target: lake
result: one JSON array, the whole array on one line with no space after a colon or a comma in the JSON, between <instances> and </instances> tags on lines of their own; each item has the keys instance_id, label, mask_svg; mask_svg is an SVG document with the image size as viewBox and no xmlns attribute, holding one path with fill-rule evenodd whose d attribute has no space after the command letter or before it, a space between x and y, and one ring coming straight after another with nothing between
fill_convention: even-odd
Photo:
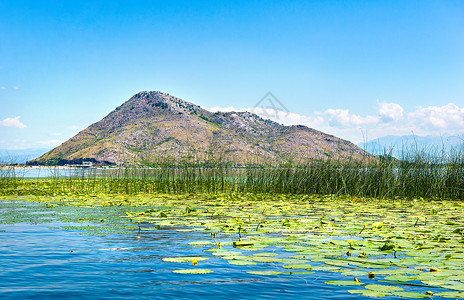
<instances>
[{"instance_id":1,"label":"lake","mask_svg":"<svg viewBox=\"0 0 464 300\"><path fill-rule=\"evenodd\" d=\"M251 210L257 210L264 216L261 206L236 206L236 199L224 204L219 196L214 203L207 199L175 195L114 196L109 195L99 198L88 196L70 196L68 205L59 205L58 200L51 197L30 198L35 201L46 200L45 204L0 198L0 299L123 299L131 298L160 299L264 299L366 299L366 295L388 299L418 298L430 290L444 297L463 298L462 248L460 243L450 240L429 242L430 248L397 236L396 250L384 251L378 247L389 244L375 234L393 237L389 230L360 229L351 225L349 209L357 211L357 207L350 204L339 208L325 202L311 204L286 202L284 207L274 200L273 205L261 204L268 210L279 210L300 212L300 219L279 219L276 211L247 231L237 231L237 226L244 228L247 219L253 223ZM403 224L406 236L418 232L417 238L422 236L426 228L436 228L442 221L441 213L432 212L435 218L408 225L408 211L395 211L382 205L370 208L369 218L383 211L393 212ZM324 209L344 211L346 227L336 226L318 217ZM241 235L255 244L250 247L233 247ZM441 207L445 216L460 213L455 208L457 203ZM221 202L222 207L213 218L210 210L219 206ZM354 223L366 216L352 214ZM242 218L223 216L226 212L231 215L244 214ZM133 201L131 206L120 205L128 199ZM258 230L260 223L265 223L266 231ZM437 267L442 270L433 273L429 267ZM419 203L417 209L431 209ZM368 276L370 270L376 274L375 279ZM204 214L201 203L209 209ZM237 224L232 231L228 224ZM364 249L368 257L361 258Z\"/></svg>"},{"instance_id":2,"label":"lake","mask_svg":"<svg viewBox=\"0 0 464 300\"><path fill-rule=\"evenodd\" d=\"M339 287L323 285L323 282L334 278L333 274L260 276L246 273L248 269L256 270L260 268L230 265L224 260L203 251L209 247L193 247L187 244L190 241L210 239L209 233L197 231L186 232L178 231L174 228L161 230L142 230L139 238L137 226L133 225L132 232L103 235L88 235L83 230L63 230L65 226L73 227L76 223L55 222L51 216L50 222L6 224L0 225L0 292L1 299L49 299L54 298L77 299L116 299L139 298L146 299L171 298L232 299L265 298L294 299L295 297L307 299L334 299L357 298ZM173 270L192 267L191 263L180 263L164 262L162 257L197 256L210 258L204 261L199 261L199 267L213 270L213 274L175 274ZM20 202L8 203L0 202L0 208L21 210L28 214L47 214L39 210L35 212L29 206L26 210ZM265 266L260 269L268 270L270 266ZM280 251L276 248L265 251Z\"/></svg>"}]
</instances>

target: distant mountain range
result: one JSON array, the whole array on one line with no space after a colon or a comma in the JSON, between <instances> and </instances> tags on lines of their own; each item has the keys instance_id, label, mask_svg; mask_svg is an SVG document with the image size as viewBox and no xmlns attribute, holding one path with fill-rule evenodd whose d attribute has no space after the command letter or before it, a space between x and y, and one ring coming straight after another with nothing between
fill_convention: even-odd
<instances>
[{"instance_id":1,"label":"distant mountain range","mask_svg":"<svg viewBox=\"0 0 464 300\"><path fill-rule=\"evenodd\" d=\"M217 161L225 163L246 165L253 164L282 163L286 161L301 162L310 159L345 158L359 159L370 154L350 142L304 126L285 126L270 120L267 120L249 112L211 112L191 103L162 92L140 92L110 113L100 121L91 125L61 145L28 163L34 165L60 165L68 163L78 163L85 160L103 164L129 165L160 160L198 162Z\"/></svg>"},{"instance_id":2,"label":"distant mountain range","mask_svg":"<svg viewBox=\"0 0 464 300\"><path fill-rule=\"evenodd\" d=\"M19 163L21 164L38 157L51 150L50 148L42 148L40 149L28 149L14 150L0 149L0 164L4 164Z\"/></svg>"},{"instance_id":3,"label":"distant mountain range","mask_svg":"<svg viewBox=\"0 0 464 300\"><path fill-rule=\"evenodd\" d=\"M464 141L464 136L453 136L449 135L437 136L425 136L406 135L402 136L387 136L365 142L359 143L357 145L370 153L375 155L390 154L397 157L401 157L403 151L424 151L430 154L439 154L443 151L449 153L452 149L456 150L463 149Z\"/></svg>"}]
</instances>

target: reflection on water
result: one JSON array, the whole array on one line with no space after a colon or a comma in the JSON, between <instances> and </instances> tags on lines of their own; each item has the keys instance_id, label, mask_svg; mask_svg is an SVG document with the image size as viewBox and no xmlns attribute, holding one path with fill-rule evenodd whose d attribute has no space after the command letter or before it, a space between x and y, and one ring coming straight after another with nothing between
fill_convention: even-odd
<instances>
[{"instance_id":1,"label":"reflection on water","mask_svg":"<svg viewBox=\"0 0 464 300\"><path fill-rule=\"evenodd\" d=\"M38 299L61 298L71 299L130 298L210 298L218 299L273 298L290 298L299 297L311 299L356 297L337 287L321 284L330 278L325 274L298 276L290 276L286 275L266 277L247 274L248 267L230 265L225 261L201 250L205 248L190 247L187 242L193 240L204 240L209 237L203 232L181 232L174 230L158 230L143 231L138 239L136 230L129 234L118 234L103 236L85 236L72 231L57 229L63 225L58 223L32 225L23 223L11 225L0 225L0 294L2 299ZM212 269L214 273L199 275L174 274L172 270L192 267L187 263L168 263L161 260L164 256L191 256L208 256L209 260L199 262L202 268ZM273 268L267 265L262 267L255 265L253 269ZM337 296L333 294L334 290L340 290Z\"/></svg>"},{"instance_id":2,"label":"reflection on water","mask_svg":"<svg viewBox=\"0 0 464 300\"><path fill-rule=\"evenodd\" d=\"M151 299L165 298L176 299L257 299L268 298L291 299L353 299L362 297L356 294L349 294L346 288L322 284L328 280L340 279L337 273L317 272L305 275L287 275L267 276L248 274L247 271L266 271L271 270L282 271L282 264L264 263L252 266L231 265L224 259L203 251L209 247L193 247L187 244L192 241L212 240L208 232L200 231L177 231L176 228L164 227L160 230L154 229L154 224L144 223L139 235L137 224L129 224L119 216L124 214L124 208L116 207L94 208L72 207L57 207L53 220L49 220L49 216L41 213L41 206L18 201L0 202L1 220L0 229L0 299L48 299L53 298L76 299L130 299L134 298ZM179 263L165 262L162 258L176 256L203 256L210 259L198 262L198 268L209 269L215 272L202 275L176 274L173 270L194 268L190 262ZM69 223L58 221L71 214L77 216L86 215L88 219L97 220L104 214L105 223ZM103 235L86 235L93 232L98 234L104 231L95 231L95 227L107 228L110 224L115 227L121 225L122 230L108 231ZM266 252L276 251L282 257L287 257L293 254L272 246L265 249ZM229 241L231 236L220 237ZM14 220L17 215L22 217Z\"/></svg>"}]
</instances>

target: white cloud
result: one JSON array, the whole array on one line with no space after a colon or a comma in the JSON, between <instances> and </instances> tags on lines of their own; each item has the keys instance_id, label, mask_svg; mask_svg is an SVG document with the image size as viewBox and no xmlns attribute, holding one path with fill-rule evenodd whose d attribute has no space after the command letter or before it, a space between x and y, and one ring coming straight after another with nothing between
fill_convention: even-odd
<instances>
[{"instance_id":1,"label":"white cloud","mask_svg":"<svg viewBox=\"0 0 464 300\"><path fill-rule=\"evenodd\" d=\"M50 133L50 135L55 136L61 136L62 134L63 133L54 132L52 133Z\"/></svg>"},{"instance_id":2,"label":"white cloud","mask_svg":"<svg viewBox=\"0 0 464 300\"><path fill-rule=\"evenodd\" d=\"M403 118L403 111L404 109L400 105L395 103L390 103L383 102L379 103L379 108L378 113L382 121L386 123L391 122L397 122Z\"/></svg>"},{"instance_id":3,"label":"white cloud","mask_svg":"<svg viewBox=\"0 0 464 300\"><path fill-rule=\"evenodd\" d=\"M11 87L15 90L19 90L20 88L20 86L16 86L18 85Z\"/></svg>"},{"instance_id":4,"label":"white cloud","mask_svg":"<svg viewBox=\"0 0 464 300\"><path fill-rule=\"evenodd\" d=\"M67 126L67 129L76 130L80 129L79 128L79 127L75 125L74 125Z\"/></svg>"},{"instance_id":5,"label":"white cloud","mask_svg":"<svg viewBox=\"0 0 464 300\"><path fill-rule=\"evenodd\" d=\"M350 115L349 110L345 109L329 109L324 112L324 115L328 116L329 125L335 127L359 126L364 125L371 125L375 124L379 121L379 117L371 116L367 116L363 117L359 115L351 114Z\"/></svg>"},{"instance_id":6,"label":"white cloud","mask_svg":"<svg viewBox=\"0 0 464 300\"><path fill-rule=\"evenodd\" d=\"M7 118L2 121L0 121L0 126L10 127L21 128L26 128L27 126L19 121L20 116L16 116L18 117L11 118Z\"/></svg>"},{"instance_id":7,"label":"white cloud","mask_svg":"<svg viewBox=\"0 0 464 300\"><path fill-rule=\"evenodd\" d=\"M275 110L267 108L256 108L236 109L232 107L223 108L219 107L212 108L211 111L249 111L257 114L264 118L268 118L274 121L288 125L305 125L314 129L346 139L356 143L361 142L367 137L367 140L374 139L389 135L407 135L414 134L422 136L427 135L433 135L438 136L446 134L464 135L464 108L460 108L456 104L450 103L444 106L432 106L424 108L420 107L409 113L405 113L401 105L395 103L379 102L376 115L370 114L363 116L357 114L353 114L347 109L332 108L328 109L323 112L315 112L305 115L289 112Z\"/></svg>"},{"instance_id":8,"label":"white cloud","mask_svg":"<svg viewBox=\"0 0 464 300\"><path fill-rule=\"evenodd\" d=\"M1 86L1 88L2 90L6 90L7 88L5 86Z\"/></svg>"},{"instance_id":9,"label":"white cloud","mask_svg":"<svg viewBox=\"0 0 464 300\"><path fill-rule=\"evenodd\" d=\"M414 112L408 114L408 118L412 121L425 128L429 130L448 130L452 131L457 130L464 130L464 108L459 108L455 103L450 103L440 107L434 106L430 106L425 108L421 107L416 108Z\"/></svg>"}]
</instances>

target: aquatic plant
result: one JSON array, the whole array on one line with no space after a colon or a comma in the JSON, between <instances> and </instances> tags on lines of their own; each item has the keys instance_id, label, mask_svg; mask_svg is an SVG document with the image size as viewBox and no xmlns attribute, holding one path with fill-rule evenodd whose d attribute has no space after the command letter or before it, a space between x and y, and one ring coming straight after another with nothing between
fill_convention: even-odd
<instances>
[{"instance_id":1,"label":"aquatic plant","mask_svg":"<svg viewBox=\"0 0 464 300\"><path fill-rule=\"evenodd\" d=\"M332 272L340 278L327 284L351 286L356 285L358 289L348 291L366 296L379 297L396 295L401 297L414 298L429 296L426 292L433 292L434 297L443 296L461 297L464 289L464 257L462 249L462 209L464 205L461 201L444 201L417 199L406 200L400 199L383 200L359 197L353 202L351 196L322 195L255 194L248 193L163 194L150 193L131 195L95 194L91 195L8 197L3 196L2 200L30 201L43 204L42 210L85 209L86 213L79 215L83 222L92 222L96 225L73 226L68 229L101 234L110 230L96 231L112 224L108 216L102 218L106 210L120 211L120 218L132 222L124 224L124 231L137 235L149 230L168 228L205 232L205 240L185 241L186 246L204 248L204 255L164 257L163 261L174 264L185 264L185 268L180 267L175 273L200 275L212 271L208 269L198 269L198 265L205 265L204 261L217 260L240 267L242 271L254 276L273 276L304 275L308 273L293 271ZM89 216L92 207L98 207L99 215ZM4 219L15 212L4 210L0 219ZM427 217L427 222L417 222L417 216ZM222 211L221 218L214 217L216 211ZM360 224L370 224L360 232ZM237 240L239 227L242 240ZM10 221L14 222L24 220L18 218ZM382 222L382 226L371 226ZM69 214L60 214L63 218ZM322 224L322 220L331 224Z\"/></svg>"},{"instance_id":2,"label":"aquatic plant","mask_svg":"<svg viewBox=\"0 0 464 300\"><path fill-rule=\"evenodd\" d=\"M464 199L464 152L461 148L449 153L436 154L423 151L405 151L400 159L390 160L383 159L349 160L315 160L297 164L287 163L279 165L252 165L240 167L219 163L201 164L186 161L178 162L157 160L157 164L150 167L139 166L88 170L77 170L65 178L53 175L45 179L28 179L18 176L12 168L0 168L0 195L67 195L105 193L120 194L155 193L217 193L230 192L253 193L306 194L324 194L349 195L356 197L395 198L415 198Z\"/></svg>"}]
</instances>

